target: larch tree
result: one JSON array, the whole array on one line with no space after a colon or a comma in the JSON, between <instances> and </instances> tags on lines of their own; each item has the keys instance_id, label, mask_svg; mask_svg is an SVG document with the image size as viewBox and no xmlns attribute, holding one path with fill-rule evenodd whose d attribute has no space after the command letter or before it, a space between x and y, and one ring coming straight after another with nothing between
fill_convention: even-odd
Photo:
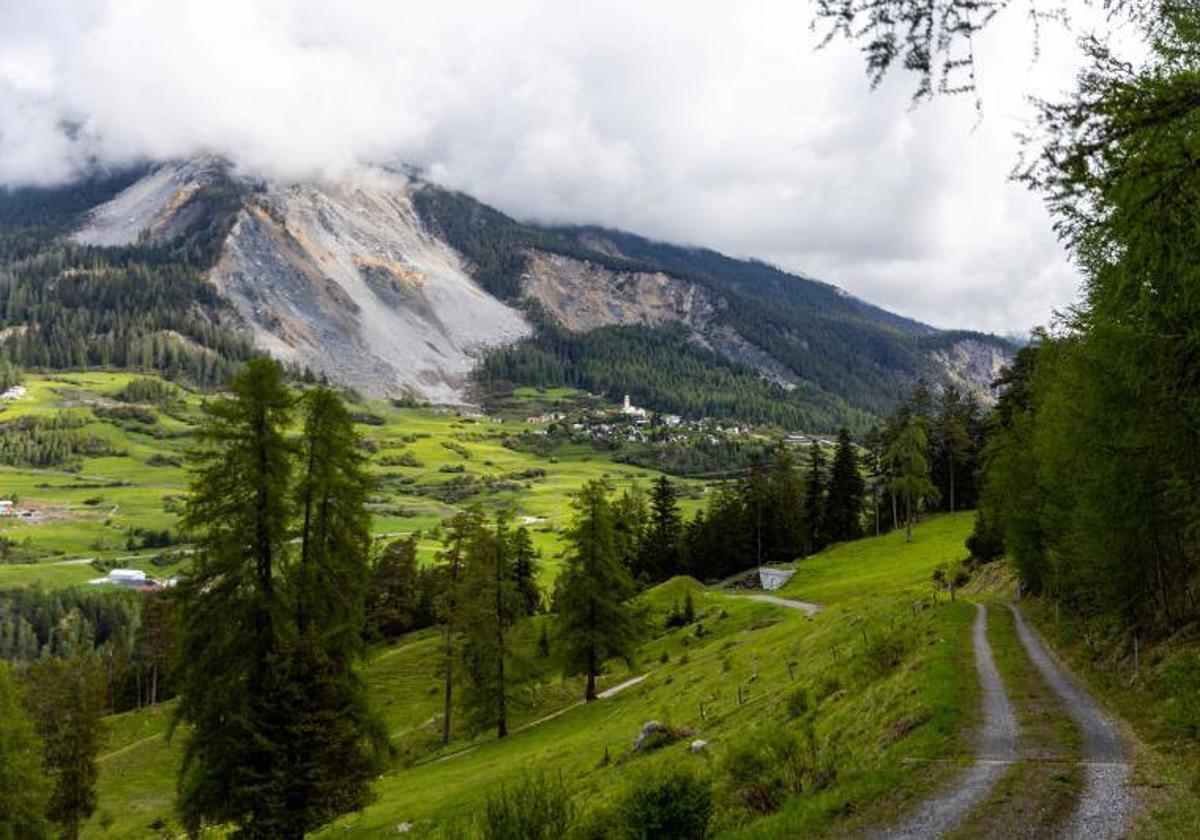
<instances>
[{"instance_id":1,"label":"larch tree","mask_svg":"<svg viewBox=\"0 0 1200 840\"><path fill-rule=\"evenodd\" d=\"M597 480L586 483L572 503L576 514L566 535L568 544L564 567L559 577L554 601L558 624L558 646L564 656L568 673L583 673L586 677L585 701L596 700L596 679L606 661L613 657L631 658L638 638L638 620L629 600L634 591L634 585L618 554L612 507L605 484Z\"/></svg>"},{"instance_id":2,"label":"larch tree","mask_svg":"<svg viewBox=\"0 0 1200 840\"><path fill-rule=\"evenodd\" d=\"M178 672L180 697L174 721L187 725L177 803L188 829L197 832L205 822L236 824L244 837L260 836L279 819L281 805L269 793L279 784L278 733L271 731L273 670L291 614L279 582L292 537L294 444L287 439L286 430L293 417L294 401L275 362L259 357L248 362L232 381L231 395L207 402L193 462L191 491L184 509L183 526L197 541L191 569L180 582L181 646Z\"/></svg>"},{"instance_id":3,"label":"larch tree","mask_svg":"<svg viewBox=\"0 0 1200 840\"><path fill-rule=\"evenodd\" d=\"M891 483L892 488L905 503L906 542L911 542L914 517L924 500L936 490L929 477L928 442L925 424L917 413L908 413L890 445L887 456L895 471Z\"/></svg>"}]
</instances>

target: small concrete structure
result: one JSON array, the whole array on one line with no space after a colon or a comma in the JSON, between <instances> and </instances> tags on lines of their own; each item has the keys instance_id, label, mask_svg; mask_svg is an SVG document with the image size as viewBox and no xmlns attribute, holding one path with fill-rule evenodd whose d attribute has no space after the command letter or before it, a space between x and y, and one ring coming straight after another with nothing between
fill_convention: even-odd
<instances>
[{"instance_id":1,"label":"small concrete structure","mask_svg":"<svg viewBox=\"0 0 1200 840\"><path fill-rule=\"evenodd\" d=\"M759 567L759 573L761 586L763 590L772 591L780 589L795 573L793 569L789 569L765 567Z\"/></svg>"},{"instance_id":2,"label":"small concrete structure","mask_svg":"<svg viewBox=\"0 0 1200 840\"><path fill-rule=\"evenodd\" d=\"M0 517L12 516L14 510L14 503L10 500L0 500Z\"/></svg>"},{"instance_id":3,"label":"small concrete structure","mask_svg":"<svg viewBox=\"0 0 1200 840\"><path fill-rule=\"evenodd\" d=\"M141 587L151 583L145 571L134 569L113 569L108 572L107 582L116 585Z\"/></svg>"}]
</instances>

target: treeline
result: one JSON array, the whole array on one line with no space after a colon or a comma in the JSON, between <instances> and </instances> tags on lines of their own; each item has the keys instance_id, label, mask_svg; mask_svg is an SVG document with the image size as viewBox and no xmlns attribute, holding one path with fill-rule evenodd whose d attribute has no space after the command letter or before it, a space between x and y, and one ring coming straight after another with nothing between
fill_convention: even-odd
<instances>
[{"instance_id":1,"label":"treeline","mask_svg":"<svg viewBox=\"0 0 1200 840\"><path fill-rule=\"evenodd\" d=\"M48 416L23 416L0 424L0 464L15 466L73 468L81 464L81 458L124 454L105 439L86 433L81 429L88 423L85 417L69 412L58 412Z\"/></svg>"},{"instance_id":2,"label":"treeline","mask_svg":"<svg viewBox=\"0 0 1200 840\"><path fill-rule=\"evenodd\" d=\"M759 372L734 364L692 341L686 328L676 324L658 328L639 326L608 326L582 333L569 332L542 315L535 336L489 354L476 373L481 383L490 388L509 389L515 384L549 387L568 386L606 395L610 400L619 401L628 393L638 404L696 419L708 417L773 424L792 429L835 429L844 425L860 431L868 427L869 415L816 388L802 384L790 391L765 379Z\"/></svg>"},{"instance_id":3,"label":"treeline","mask_svg":"<svg viewBox=\"0 0 1200 840\"><path fill-rule=\"evenodd\" d=\"M6 327L0 349L9 360L30 370L96 367L153 370L174 378L208 386L226 380L238 362L251 356L251 343L233 325L226 303L203 275L214 263L239 203L235 186L213 183L196 192L178 214L189 221L187 230L167 243L155 244L144 242L121 248L95 248L72 244L59 238L81 222L86 205L64 191L0 190L0 327ZM77 189L99 202L128 182L126 177L91 182Z\"/></svg>"},{"instance_id":4,"label":"treeline","mask_svg":"<svg viewBox=\"0 0 1200 840\"><path fill-rule=\"evenodd\" d=\"M0 394L15 385L20 384L23 380L23 372L20 366L13 362L0 351Z\"/></svg>"},{"instance_id":5,"label":"treeline","mask_svg":"<svg viewBox=\"0 0 1200 840\"><path fill-rule=\"evenodd\" d=\"M48 592L38 588L0 592L0 660L26 664L45 657L96 660L103 675L103 705L105 712L120 712L168 699L174 694L170 677L174 634L171 602L162 594L148 596L137 592L88 592L77 589L65 589Z\"/></svg>"},{"instance_id":6,"label":"treeline","mask_svg":"<svg viewBox=\"0 0 1200 840\"><path fill-rule=\"evenodd\" d=\"M1079 77L1079 88L1070 100L1041 109L1047 146L1026 174L1029 183L1047 194L1059 228L1085 276L1084 299L1022 353L1005 377L1006 392L990 421L996 429L985 454L985 485L978 537L986 545L1001 542L1016 564L1026 590L1047 594L1092 626L1114 624L1126 637L1164 636L1194 624L1200 613L1200 300L1196 270L1200 179L1191 151L1195 122L1195 59L1198 38L1194 14L1172 10L1147 17L1147 60L1132 66L1121 65L1096 45L1093 65ZM1179 702L1195 703L1194 689L1179 683Z\"/></svg>"}]
</instances>

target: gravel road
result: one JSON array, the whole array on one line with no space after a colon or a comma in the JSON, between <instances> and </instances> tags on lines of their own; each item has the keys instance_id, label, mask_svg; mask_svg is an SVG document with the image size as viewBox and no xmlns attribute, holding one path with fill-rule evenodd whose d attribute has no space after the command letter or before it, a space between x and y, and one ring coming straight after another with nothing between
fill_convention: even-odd
<instances>
[{"instance_id":1,"label":"gravel road","mask_svg":"<svg viewBox=\"0 0 1200 840\"><path fill-rule=\"evenodd\" d=\"M926 801L910 819L899 827L880 833L880 837L913 839L937 837L958 828L974 807L983 801L1017 755L1017 725L1013 710L996 667L986 633L987 610L983 604L977 604L977 613L973 630L973 648L982 694L982 721L975 735L976 762L955 780L953 786L944 793Z\"/></svg>"},{"instance_id":2,"label":"gravel road","mask_svg":"<svg viewBox=\"0 0 1200 840\"><path fill-rule=\"evenodd\" d=\"M822 608L816 604L765 594L747 594L745 595L727 595L727 597L735 597L758 601L803 611L811 615L819 611Z\"/></svg>"},{"instance_id":3,"label":"gravel road","mask_svg":"<svg viewBox=\"0 0 1200 840\"><path fill-rule=\"evenodd\" d=\"M1106 840L1125 836L1135 804L1133 797L1126 784L1130 772L1127 750L1113 722L1078 684L1067 675L1051 657L1037 635L1027 626L1018 607L1014 605L1012 609L1018 635L1030 658L1048 684L1063 701L1066 710L1080 729L1085 767L1085 784L1079 803L1064 836L1081 840Z\"/></svg>"}]
</instances>

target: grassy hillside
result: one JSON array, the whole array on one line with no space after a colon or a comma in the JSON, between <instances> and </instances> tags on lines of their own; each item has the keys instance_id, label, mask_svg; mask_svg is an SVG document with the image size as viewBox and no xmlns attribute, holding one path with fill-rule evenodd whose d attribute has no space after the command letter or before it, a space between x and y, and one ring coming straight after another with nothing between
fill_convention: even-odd
<instances>
[{"instance_id":1,"label":"grassy hillside","mask_svg":"<svg viewBox=\"0 0 1200 840\"><path fill-rule=\"evenodd\" d=\"M533 680L519 695L514 733L500 743L489 734L458 733L449 748L439 745L440 693L432 662L437 635L426 630L373 653L366 669L372 695L397 748L397 765L376 785L377 802L326 831L329 837L377 837L409 822L416 837L462 831L499 784L536 770L560 777L586 819L596 821L638 779L668 767L688 767L713 778L717 795L716 829L730 834L785 837L885 823L953 768L953 764L905 760L955 757L964 747L961 736L974 714L974 681L967 635L974 610L966 603L930 605L929 574L941 563L959 559L970 515L937 518L919 527L911 545L898 534L837 546L802 564L786 595L829 604L814 616L677 578L642 595L649 629L632 670L612 662L601 687L613 687L636 675L645 679L609 698L583 706L580 681L560 678L553 662L536 654L537 618L520 626L517 638ZM143 837L168 824L178 748L163 739L169 708L115 716L102 770L100 807L85 831L88 837ZM746 780L732 778L730 756L763 751L765 744L810 728L823 782L765 818L744 806ZM631 741L649 719L693 733L652 753L631 751ZM665 616L691 592L697 621L688 627L665 628ZM694 737L709 741L708 748L694 755L686 747ZM804 693L808 711L797 711L795 695Z\"/></svg>"},{"instance_id":2,"label":"grassy hillside","mask_svg":"<svg viewBox=\"0 0 1200 840\"><path fill-rule=\"evenodd\" d=\"M60 464L36 467L0 463L0 499L17 498L21 507L35 511L33 518L0 518L0 537L13 541L33 563L0 563L0 588L41 583L51 587L85 582L99 573L87 562L93 559L147 570L156 577L173 573L186 558L186 546L139 548L136 530L175 530L174 502L186 491L187 479L182 463L200 417L201 395L177 389L179 400L171 405L122 403L116 396L136 377L122 373L88 372L26 378L26 397L0 403L0 431L31 418L75 417L84 424L70 433L105 442L112 454L79 457ZM589 479L606 477L619 489L638 479L647 486L659 473L629 465L615 464L587 445L558 445L545 457L504 447L504 437L532 428L512 414L506 423L436 410L365 404L354 407L372 453L371 464L379 482L372 496L373 529L380 538L422 531L421 556L429 559L436 549L438 524L464 506L478 501L491 511L505 509L528 525L545 559L543 574L552 578L560 551L559 534L569 510L569 494ZM682 482L686 512L701 504L703 484ZM571 396L570 392L524 394L531 406L540 407ZM142 418L118 417L111 412L133 407Z\"/></svg>"}]
</instances>

